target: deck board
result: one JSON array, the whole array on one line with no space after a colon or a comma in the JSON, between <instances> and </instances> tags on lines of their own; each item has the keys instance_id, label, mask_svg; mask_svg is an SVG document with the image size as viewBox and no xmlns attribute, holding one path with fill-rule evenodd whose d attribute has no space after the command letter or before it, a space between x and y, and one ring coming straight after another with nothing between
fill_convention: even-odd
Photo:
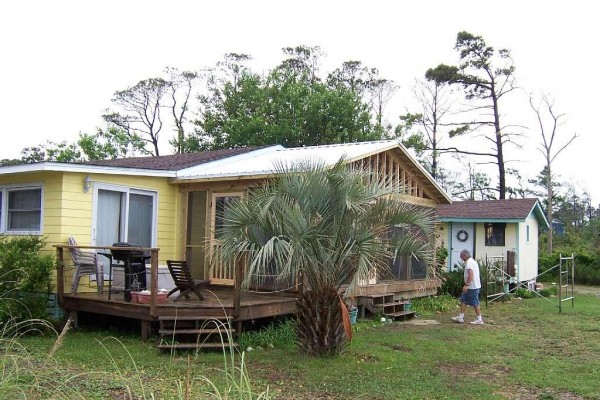
<instances>
[{"instance_id":1,"label":"deck board","mask_svg":"<svg viewBox=\"0 0 600 400\"><path fill-rule=\"evenodd\" d=\"M201 301L194 295L190 295L190 299L173 300L178 296L178 292L168 298L166 303L156 305L156 316L151 315L150 304L144 304L125 302L121 293L112 293L109 301L107 293L102 294L92 293L65 294L63 298L63 307L69 311L80 311L131 318L140 320L151 321L157 320L161 316L188 316L192 317L198 315L221 317L232 315L234 298L233 287L208 286L202 290L205 300ZM293 293L283 294L277 293L242 291L240 302L240 314L236 321L240 321L291 314L295 311L296 298Z\"/></svg>"}]
</instances>

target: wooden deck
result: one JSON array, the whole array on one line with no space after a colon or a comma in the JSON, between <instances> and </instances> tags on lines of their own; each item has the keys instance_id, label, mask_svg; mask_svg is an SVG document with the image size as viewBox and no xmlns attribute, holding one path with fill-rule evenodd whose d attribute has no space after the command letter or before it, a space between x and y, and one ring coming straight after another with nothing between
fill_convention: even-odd
<instances>
[{"instance_id":1,"label":"wooden deck","mask_svg":"<svg viewBox=\"0 0 600 400\"><path fill-rule=\"evenodd\" d=\"M189 300L183 299L176 302L177 293L167 299L166 303L157 303L153 314L151 305L123 301L123 293L112 293L110 300L107 293L102 294L92 293L63 294L63 308L71 312L84 312L128 318L141 321L142 325L141 335L143 339L149 339L151 332L151 323L165 317L176 317L182 319L204 317L213 317L217 319L231 319L239 332L243 321L293 314L296 306L296 297L292 294L285 295L277 293L241 291L239 308L235 317L234 296L234 289L230 287L214 286L208 285L201 291L206 300L200 301L192 294Z\"/></svg>"},{"instance_id":2,"label":"wooden deck","mask_svg":"<svg viewBox=\"0 0 600 400\"><path fill-rule=\"evenodd\" d=\"M127 318L141 321L142 339L149 339L153 322L176 319L189 320L205 320L213 318L232 322L236 331L240 333L243 321L293 314L295 310L297 292L263 292L242 290L243 272L245 268L241 261L235 265L234 286L212 285L203 286L201 291L206 300L201 301L192 293L189 300L183 299L176 302L177 292L164 303L159 303L157 298L158 286L158 248L142 249L150 252L151 256L149 289L151 293L148 304L126 302L122 293L112 293L110 300L105 286L104 293L91 292L72 294L64 291L67 281L65 276L64 249L74 247L98 250L104 247L56 245L58 262L57 273L57 292L60 305L69 312L83 312ZM441 283L435 280L418 280L416 281L384 281L376 284L357 287L351 296L355 298L381 296L393 296L393 301L434 294ZM122 249L108 247L110 251Z\"/></svg>"},{"instance_id":3,"label":"wooden deck","mask_svg":"<svg viewBox=\"0 0 600 400\"><path fill-rule=\"evenodd\" d=\"M173 300L177 293L167 299L166 303L156 304L154 316L151 312L151 305L123 301L123 293L112 293L110 301L107 294L86 293L68 294L63 294L63 307L70 311L80 311L131 318L148 321L154 321L163 316L180 316L184 317L207 316L222 317L233 316L234 310L234 289L230 287L214 286L209 285L201 290L206 300L200 301L192 294L189 300L183 299L177 301ZM281 315L293 314L295 308L296 298L293 294L277 294L266 292L257 292L241 291L239 313L234 321L243 321Z\"/></svg>"}]
</instances>

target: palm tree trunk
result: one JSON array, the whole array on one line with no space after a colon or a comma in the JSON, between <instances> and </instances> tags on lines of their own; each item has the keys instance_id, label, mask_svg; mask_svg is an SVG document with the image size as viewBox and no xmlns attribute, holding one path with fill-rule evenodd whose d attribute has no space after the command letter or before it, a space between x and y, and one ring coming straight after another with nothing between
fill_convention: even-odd
<instances>
[{"instance_id":1,"label":"palm tree trunk","mask_svg":"<svg viewBox=\"0 0 600 400\"><path fill-rule=\"evenodd\" d=\"M339 297L336 290L332 289L324 293L312 290L304 291L298 300L296 318L296 329L298 345L305 354L316 356L331 356L339 354L349 342L344 329L342 314Z\"/></svg>"}]
</instances>

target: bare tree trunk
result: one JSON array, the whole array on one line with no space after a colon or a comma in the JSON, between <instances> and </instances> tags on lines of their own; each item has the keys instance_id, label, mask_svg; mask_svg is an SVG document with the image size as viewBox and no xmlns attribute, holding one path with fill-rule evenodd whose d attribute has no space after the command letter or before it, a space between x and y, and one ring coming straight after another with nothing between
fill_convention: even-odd
<instances>
[{"instance_id":1,"label":"bare tree trunk","mask_svg":"<svg viewBox=\"0 0 600 400\"><path fill-rule=\"evenodd\" d=\"M553 227L552 223L553 219L553 190L552 183L551 164L548 158L547 168L548 170L548 176L547 181L548 179L547 196L548 196L547 203L547 217L549 225L548 234L548 253L551 254L553 250Z\"/></svg>"},{"instance_id":2,"label":"bare tree trunk","mask_svg":"<svg viewBox=\"0 0 600 400\"><path fill-rule=\"evenodd\" d=\"M505 166L503 152L502 134L500 125L500 121L498 109L498 101L494 87L492 81L492 89L491 91L493 103L494 123L495 132L495 136L497 155L497 161L499 169L499 199L505 199L506 195L506 181Z\"/></svg>"}]
</instances>

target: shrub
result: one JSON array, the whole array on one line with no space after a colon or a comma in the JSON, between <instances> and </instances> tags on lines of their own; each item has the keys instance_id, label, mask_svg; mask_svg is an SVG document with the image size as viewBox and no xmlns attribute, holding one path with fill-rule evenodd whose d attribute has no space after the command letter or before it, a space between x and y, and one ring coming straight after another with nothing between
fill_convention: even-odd
<instances>
[{"instance_id":1,"label":"shrub","mask_svg":"<svg viewBox=\"0 0 600 400\"><path fill-rule=\"evenodd\" d=\"M550 287L542 289L538 291L539 294L545 297L549 297L553 295L557 295L558 293L558 288L555 286L550 286Z\"/></svg>"},{"instance_id":2,"label":"shrub","mask_svg":"<svg viewBox=\"0 0 600 400\"><path fill-rule=\"evenodd\" d=\"M449 272L442 272L441 275L442 280L441 293L449 295L453 297L458 297L462 294L462 290L464 283L464 276L463 269L459 267L453 271Z\"/></svg>"},{"instance_id":3,"label":"shrub","mask_svg":"<svg viewBox=\"0 0 600 400\"><path fill-rule=\"evenodd\" d=\"M448 294L444 294L439 296L431 296L420 298L415 298L411 299L413 310L421 314L432 314L438 312L448 312L456 306L457 302L456 297L451 296Z\"/></svg>"},{"instance_id":4,"label":"shrub","mask_svg":"<svg viewBox=\"0 0 600 400\"><path fill-rule=\"evenodd\" d=\"M535 296L534 293L527 289L522 287L520 287L515 290L514 295L523 299L529 299L534 297Z\"/></svg>"},{"instance_id":5,"label":"shrub","mask_svg":"<svg viewBox=\"0 0 600 400\"><path fill-rule=\"evenodd\" d=\"M562 254L569 254L573 253L575 257L575 280L577 283L591 285L600 285L600 255L596 253L591 252L584 248L577 248L576 251L562 249ZM547 271L560 263L560 251L556 251L551 254L540 252L539 259L539 274ZM543 275L540 280L547 281L557 281L559 272L557 268Z\"/></svg>"},{"instance_id":6,"label":"shrub","mask_svg":"<svg viewBox=\"0 0 600 400\"><path fill-rule=\"evenodd\" d=\"M0 304L0 321L11 319L16 321L27 320L33 318L46 319L46 308L51 281L51 274L56 264L53 256L41 253L45 243L42 238L35 236L9 237L0 234L0 296L2 300Z\"/></svg>"},{"instance_id":7,"label":"shrub","mask_svg":"<svg viewBox=\"0 0 600 400\"><path fill-rule=\"evenodd\" d=\"M293 320L289 319L282 322L272 323L266 327L258 331L243 332L240 334L239 341L242 348L253 347L267 347L282 348L295 343L296 339L295 329Z\"/></svg>"}]
</instances>

